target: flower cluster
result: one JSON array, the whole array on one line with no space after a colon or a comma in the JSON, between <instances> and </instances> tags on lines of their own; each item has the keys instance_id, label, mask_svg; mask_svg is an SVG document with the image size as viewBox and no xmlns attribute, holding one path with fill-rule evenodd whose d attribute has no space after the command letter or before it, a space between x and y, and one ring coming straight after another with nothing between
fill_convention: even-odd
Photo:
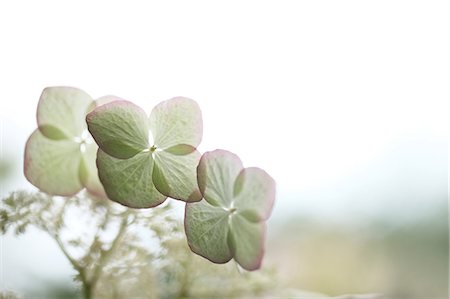
<instances>
[{"instance_id":1,"label":"flower cluster","mask_svg":"<svg viewBox=\"0 0 450 299\"><path fill-rule=\"evenodd\" d=\"M233 258L246 270L260 269L264 249L266 222L271 213L275 197L275 182L264 170L255 167L245 168L236 154L223 150L217 150L200 154L197 148L202 139L203 126L201 110L194 100L182 97L173 98L162 102L155 106L149 115L135 104L113 96L103 97L96 101L79 89L67 87L53 87L44 89L38 107L38 128L30 137L25 148L25 175L30 182L44 192L55 195L67 196L75 194L84 188L93 193L132 208L146 208L158 206L169 197L186 202L185 215L185 231L188 243L192 251L216 263L224 263Z\"/></svg>"}]
</instances>

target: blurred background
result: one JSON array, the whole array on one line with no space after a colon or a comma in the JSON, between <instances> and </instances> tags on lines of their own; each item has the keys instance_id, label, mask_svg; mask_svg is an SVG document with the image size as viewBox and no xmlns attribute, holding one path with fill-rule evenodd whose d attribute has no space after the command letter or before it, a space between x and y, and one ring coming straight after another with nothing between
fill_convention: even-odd
<instances>
[{"instance_id":1,"label":"blurred background","mask_svg":"<svg viewBox=\"0 0 450 299\"><path fill-rule=\"evenodd\" d=\"M47 86L68 85L82 88L95 98L108 94L113 94L136 103L149 112L160 101L180 95L195 99L201 105L204 121L204 134L200 152L221 148L236 152L247 166L260 166L277 180L277 200L269 225L264 267L275 269L279 283L286 287L311 291L334 296L349 293L383 293L388 298L448 298L448 166L449 92L447 86L449 78L448 4L443 1L380 1L248 2L230 1L214 4L206 1L128 2L98 1L94 2L16 1L0 3L0 30L2 41L0 52L1 107L0 163L1 197L17 189L34 190L22 174L24 142L36 127L35 113L41 90ZM13 290L23 294L36 294L50 288L64 292L73 287L71 267L52 240L36 229L18 238L11 235L1 236L0 290ZM183 203L173 201L182 216Z\"/></svg>"}]
</instances>

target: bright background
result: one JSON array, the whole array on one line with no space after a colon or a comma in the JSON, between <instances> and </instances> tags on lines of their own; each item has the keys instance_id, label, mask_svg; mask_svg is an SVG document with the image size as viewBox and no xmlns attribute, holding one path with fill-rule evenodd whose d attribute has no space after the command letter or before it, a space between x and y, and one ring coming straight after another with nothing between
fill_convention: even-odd
<instances>
[{"instance_id":1,"label":"bright background","mask_svg":"<svg viewBox=\"0 0 450 299\"><path fill-rule=\"evenodd\" d=\"M309 236L328 236L302 244L290 253L293 259L278 266L286 277L299 270L286 267L295 260L305 273L289 284L296 287L333 294L357 291L368 292L400 291L394 287L404 274L385 270L394 261L387 258L376 265L381 268L379 276L391 275L388 283L380 278L365 284L350 277L342 282L338 271L349 273L348 264L318 263L333 251L338 260L343 257L337 249L323 253L322 257L310 256L305 248L319 246L334 249L349 236L318 234L315 228L342 228L342 232L358 231L352 239L367 245L363 239L383 225L370 226L375 221L408 230L419 222L426 226L434 219L442 232L436 246L425 249L415 258L445 253L440 260L423 263L435 265L422 275L438 279L435 295L445 295L447 280L447 213L449 101L450 58L449 29L449 4L444 1L203 1L17 1L0 2L1 155L11 176L2 180L1 195L22 188L33 189L22 175L22 158L25 141L36 126L35 111L41 90L46 86L67 85L82 88L94 97L113 94L134 102L148 111L160 101L180 95L195 99L203 109L204 133L201 151L223 148L237 153L247 166L260 166L277 180L278 196L270 227L267 262L278 264L284 255L278 238L305 240ZM51 240L36 231L18 239L8 236L2 238L0 289L26 290L37 277L42 281L71 275L70 267ZM373 268L367 268L367 254L363 251L359 260L354 256L343 260L359 264L351 270L356 277L373 276ZM405 268L405 273L421 272L423 265L413 269ZM424 277L417 273L405 286ZM348 256L355 249L341 248Z\"/></svg>"}]
</instances>

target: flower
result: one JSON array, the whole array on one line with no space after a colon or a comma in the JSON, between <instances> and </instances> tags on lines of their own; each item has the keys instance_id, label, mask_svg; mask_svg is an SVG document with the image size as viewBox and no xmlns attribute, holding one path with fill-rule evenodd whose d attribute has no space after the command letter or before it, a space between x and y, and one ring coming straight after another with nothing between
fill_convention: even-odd
<instances>
[{"instance_id":1,"label":"flower","mask_svg":"<svg viewBox=\"0 0 450 299\"><path fill-rule=\"evenodd\" d=\"M27 180L42 191L52 195L67 196L74 195L84 188L96 196L106 196L98 177L95 162L97 147L87 130L85 119L86 114L95 107L103 103L118 99L111 96L104 97L95 101L85 92L79 89L71 87L47 87L42 91L37 110L37 119L38 127L31 135L26 143L24 159L24 172Z\"/></svg>"},{"instance_id":2,"label":"flower","mask_svg":"<svg viewBox=\"0 0 450 299\"><path fill-rule=\"evenodd\" d=\"M234 258L240 266L247 270L255 270L260 268L264 251L266 224L265 222L270 216L275 198L275 182L264 170L254 167L244 168L239 157L232 153L224 150L217 150L204 153L197 168L198 181L204 200L194 203L187 203L185 210L185 230L189 246L192 251L216 263L225 263Z\"/></svg>"},{"instance_id":3,"label":"flower","mask_svg":"<svg viewBox=\"0 0 450 299\"><path fill-rule=\"evenodd\" d=\"M88 128L99 147L97 158L97 165L100 179L109 198L126 206L137 208L144 208L157 206L170 197L188 202L199 201L201 197L197 182L196 169L201 155L196 149L202 138L202 117L200 108L196 102L188 98L176 97L162 102L154 107L149 117L139 106L127 101L117 101L96 108L86 116Z\"/></svg>"}]
</instances>

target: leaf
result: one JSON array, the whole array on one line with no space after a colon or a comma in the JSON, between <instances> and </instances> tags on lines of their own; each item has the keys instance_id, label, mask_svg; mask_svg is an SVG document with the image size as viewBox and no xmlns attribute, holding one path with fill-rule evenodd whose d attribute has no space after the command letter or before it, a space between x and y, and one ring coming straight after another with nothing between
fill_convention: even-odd
<instances>
[{"instance_id":1,"label":"leaf","mask_svg":"<svg viewBox=\"0 0 450 299\"><path fill-rule=\"evenodd\" d=\"M268 219L272 210L275 198L275 182L264 170L254 167L246 168L241 171L235 182L234 197L234 205L241 213L248 212L253 212L258 220L264 220Z\"/></svg>"},{"instance_id":2,"label":"leaf","mask_svg":"<svg viewBox=\"0 0 450 299\"><path fill-rule=\"evenodd\" d=\"M74 195L82 189L82 185L79 176L79 171L81 159L81 153L79 149L79 144L70 140L52 140L45 137L39 130L35 130L29 138L26 144L24 162L24 170L26 178L34 185L42 191L53 195L68 196Z\"/></svg>"},{"instance_id":3,"label":"leaf","mask_svg":"<svg viewBox=\"0 0 450 299\"><path fill-rule=\"evenodd\" d=\"M231 216L230 226L231 236L231 245L235 260L245 269L249 271L256 270L260 268L264 252L265 230L265 222L254 223L249 221L237 213L236 213Z\"/></svg>"},{"instance_id":4,"label":"leaf","mask_svg":"<svg viewBox=\"0 0 450 299\"><path fill-rule=\"evenodd\" d=\"M96 144L86 144L85 147L86 149L83 155L83 158L81 163L82 167L79 168L84 170L80 172L80 179L84 186L88 191L90 193L98 197L106 198L107 196L103 187L99 179L96 161L97 152L98 148Z\"/></svg>"},{"instance_id":5,"label":"leaf","mask_svg":"<svg viewBox=\"0 0 450 299\"><path fill-rule=\"evenodd\" d=\"M233 197L234 182L239 174L243 167L242 163L238 156L230 152L223 150L216 150L214 151L204 153L197 168L198 180L199 186L204 198L212 205L230 208Z\"/></svg>"},{"instance_id":6,"label":"leaf","mask_svg":"<svg viewBox=\"0 0 450 299\"><path fill-rule=\"evenodd\" d=\"M200 144L202 138L203 128L201 111L197 103L193 100L182 97L177 97L162 102L154 107L150 115L149 123L156 147L162 149L167 149L174 146L182 144L189 145L195 148Z\"/></svg>"},{"instance_id":7,"label":"leaf","mask_svg":"<svg viewBox=\"0 0 450 299\"><path fill-rule=\"evenodd\" d=\"M154 162L150 152L142 152L129 159L118 159L111 156L99 149L97 155L97 162L99 177L104 187L107 194L110 199L129 207L138 208L147 208L156 206L165 201L166 197L157 190L153 184L152 177Z\"/></svg>"},{"instance_id":8,"label":"leaf","mask_svg":"<svg viewBox=\"0 0 450 299\"><path fill-rule=\"evenodd\" d=\"M143 151L149 148L148 131L148 120L146 114L141 108L130 102L126 101L115 101L98 107L88 114L86 118L89 130L99 147L106 153L116 158L126 159L130 158Z\"/></svg>"},{"instance_id":9,"label":"leaf","mask_svg":"<svg viewBox=\"0 0 450 299\"><path fill-rule=\"evenodd\" d=\"M190 203L186 204L185 217L185 230L189 246L193 252L210 260L215 263L227 263L232 257L232 253L228 245L228 237L229 233L228 220L229 213L223 209L211 206L210 204L204 201L201 201L197 203Z\"/></svg>"},{"instance_id":10,"label":"leaf","mask_svg":"<svg viewBox=\"0 0 450 299\"><path fill-rule=\"evenodd\" d=\"M71 87L48 87L43 90L39 102L37 112L37 118L38 126L42 133L48 138L56 140L65 139L69 139L80 136L86 127L84 116L93 102L92 98L86 93L79 89Z\"/></svg>"},{"instance_id":11,"label":"leaf","mask_svg":"<svg viewBox=\"0 0 450 299\"><path fill-rule=\"evenodd\" d=\"M198 188L197 179L197 174L196 169L201 155L197 150L185 155L177 155L163 150L154 152L155 160L155 167L153 173L153 181L157 189L163 194L170 197L188 202L192 202L201 200L202 196Z\"/></svg>"}]
</instances>

